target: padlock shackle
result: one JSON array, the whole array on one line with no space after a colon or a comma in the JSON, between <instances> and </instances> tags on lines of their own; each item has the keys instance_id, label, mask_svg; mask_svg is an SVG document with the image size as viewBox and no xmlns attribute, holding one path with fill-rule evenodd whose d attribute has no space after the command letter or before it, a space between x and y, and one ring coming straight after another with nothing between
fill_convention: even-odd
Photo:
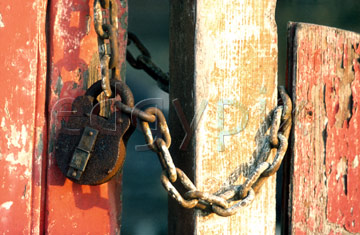
<instances>
[{"instance_id":1,"label":"padlock shackle","mask_svg":"<svg viewBox=\"0 0 360 235\"><path fill-rule=\"evenodd\" d=\"M134 98L132 93L129 87L122 81L114 79L110 79L110 85L112 92L112 97L115 97L116 94L119 94L121 98L121 102L131 107L135 106L134 105ZM85 94L85 96L91 97L92 102L93 102L95 98L103 92L102 86L101 84L101 80L97 81L93 85L88 88Z\"/></svg>"}]
</instances>

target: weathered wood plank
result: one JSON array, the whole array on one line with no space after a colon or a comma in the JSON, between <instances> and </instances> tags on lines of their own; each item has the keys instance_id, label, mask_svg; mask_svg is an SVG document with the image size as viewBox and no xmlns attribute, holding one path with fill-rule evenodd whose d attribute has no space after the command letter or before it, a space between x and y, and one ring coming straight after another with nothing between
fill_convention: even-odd
<instances>
[{"instance_id":1,"label":"weathered wood plank","mask_svg":"<svg viewBox=\"0 0 360 235\"><path fill-rule=\"evenodd\" d=\"M65 178L57 166L54 156L54 145L57 131L61 126L61 122L64 117L64 112L71 110L71 104L74 98L85 93L85 91L91 84L100 79L98 71L100 67L98 47L98 37L94 28L94 1L71 0L71 1L54 0L50 2L49 13L49 59L50 63L49 74L50 79L49 98L49 148L46 203L46 216L45 232L52 234L70 234L74 233L93 234L118 234L120 230L121 208L121 175L116 176L108 183L98 186L78 185ZM127 24L127 0L118 0L119 46L120 64L124 65L125 59Z\"/></svg>"},{"instance_id":2,"label":"weathered wood plank","mask_svg":"<svg viewBox=\"0 0 360 235\"><path fill-rule=\"evenodd\" d=\"M360 68L359 64L360 52L360 35L350 32L328 27L299 23L291 23L289 27L289 76L292 80L294 109L294 129L292 137L292 159L289 214L290 212L290 231L294 234L354 234L360 232L360 185L358 181L360 176L359 158L360 154L359 142L360 138L360 130L359 126L360 118L359 106L360 96Z\"/></svg>"},{"instance_id":3,"label":"weathered wood plank","mask_svg":"<svg viewBox=\"0 0 360 235\"><path fill-rule=\"evenodd\" d=\"M0 106L0 234L43 234L42 225L43 212L42 203L42 192L44 187L43 163L42 159L46 150L46 130L45 107L46 75L46 54L45 23L46 7L47 1L43 0L29 1L14 0L0 2L0 71L1 75L0 84L1 89Z\"/></svg>"},{"instance_id":4,"label":"weathered wood plank","mask_svg":"<svg viewBox=\"0 0 360 235\"><path fill-rule=\"evenodd\" d=\"M170 100L178 98L182 106L189 124L196 113L202 112L203 101L207 103L206 107L190 143L188 146L181 146L188 151L181 151L179 147L185 135L174 109L170 108L170 126L173 137L172 153L176 158L175 163L194 179L197 187L201 190L212 193L227 185L243 183L260 147L267 124L265 120L276 104L277 96L277 36L275 20L275 0L257 1L242 1L228 0L202 1L189 0L185 1L171 1L170 18L171 35L170 42L170 73L171 77ZM169 204L169 234L275 234L275 177L271 177L265 184L253 203L248 207L243 209L236 215L225 218L214 214L206 215L201 212L181 209L171 198Z\"/></svg>"}]
</instances>

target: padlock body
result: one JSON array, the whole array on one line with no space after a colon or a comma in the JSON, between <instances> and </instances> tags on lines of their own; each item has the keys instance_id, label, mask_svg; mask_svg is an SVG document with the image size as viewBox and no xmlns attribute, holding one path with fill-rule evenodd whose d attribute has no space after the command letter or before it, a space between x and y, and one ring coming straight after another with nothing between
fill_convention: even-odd
<instances>
[{"instance_id":1,"label":"padlock body","mask_svg":"<svg viewBox=\"0 0 360 235\"><path fill-rule=\"evenodd\" d=\"M90 96L85 95L76 98L72 105L72 111L67 121L64 121L56 139L55 150L55 158L60 169L65 176L78 184L95 185L107 182L121 170L124 163L126 151L126 142L124 142L124 135L130 135L133 130L130 126L130 116L124 113L117 111L112 113L109 118L104 118L93 112L98 104L94 106L94 99Z\"/></svg>"}]
</instances>

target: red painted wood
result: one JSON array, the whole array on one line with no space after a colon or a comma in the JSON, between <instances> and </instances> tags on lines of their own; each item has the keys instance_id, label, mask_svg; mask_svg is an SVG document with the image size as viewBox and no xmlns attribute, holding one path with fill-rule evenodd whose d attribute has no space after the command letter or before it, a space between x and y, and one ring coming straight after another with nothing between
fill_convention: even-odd
<instances>
[{"instance_id":1,"label":"red painted wood","mask_svg":"<svg viewBox=\"0 0 360 235\"><path fill-rule=\"evenodd\" d=\"M27 1L13 0L0 2L0 72L1 76L0 83L1 94L0 99L0 222L0 234L42 234L42 217L43 213L42 200L44 186L43 161L46 150L45 96L46 86L46 61L45 24L46 0Z\"/></svg>"},{"instance_id":2,"label":"red painted wood","mask_svg":"<svg viewBox=\"0 0 360 235\"><path fill-rule=\"evenodd\" d=\"M295 108L292 144L292 161L290 193L290 206L291 232L295 234L353 234L360 233L360 209L359 205L360 197L360 168L359 164L360 150L360 112L359 108L360 100L360 67L359 63L360 53L360 35L350 32L323 26L293 23L289 28L290 51L289 56L289 75L293 82L293 99Z\"/></svg>"},{"instance_id":3,"label":"red painted wood","mask_svg":"<svg viewBox=\"0 0 360 235\"><path fill-rule=\"evenodd\" d=\"M109 183L98 186L84 186L76 184L64 178L57 166L53 153L53 147L57 131L61 127L62 111L70 110L72 99L83 94L88 87L99 78L97 73L99 66L97 35L93 25L94 14L93 9L94 1L70 0L72 1L52 0L50 4L49 18L50 80L49 103L49 151L47 175L46 210L45 232L53 234L118 234L120 227L121 203L121 175L117 176ZM119 33L121 64L125 62L126 37L127 15L127 1L118 1L119 11Z\"/></svg>"}]
</instances>

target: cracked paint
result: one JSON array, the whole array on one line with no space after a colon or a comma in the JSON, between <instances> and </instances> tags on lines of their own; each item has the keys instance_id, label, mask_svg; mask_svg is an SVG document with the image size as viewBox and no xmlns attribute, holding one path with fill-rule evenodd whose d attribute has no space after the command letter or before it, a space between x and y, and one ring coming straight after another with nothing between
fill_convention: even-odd
<instances>
[{"instance_id":1,"label":"cracked paint","mask_svg":"<svg viewBox=\"0 0 360 235\"><path fill-rule=\"evenodd\" d=\"M17 154L12 153L8 154L4 159L12 165L16 165L18 164L23 166L30 167L31 166L31 162L32 160L30 156L31 156L31 152L25 151L25 149L22 149L22 150L16 153Z\"/></svg>"},{"instance_id":2,"label":"cracked paint","mask_svg":"<svg viewBox=\"0 0 360 235\"><path fill-rule=\"evenodd\" d=\"M21 147L25 146L27 139L27 129L25 125L23 125L21 126L21 130L17 130L17 125L11 125L10 128L10 134L4 137L7 139L7 146L9 150L12 147L23 148Z\"/></svg>"},{"instance_id":3,"label":"cracked paint","mask_svg":"<svg viewBox=\"0 0 360 235\"><path fill-rule=\"evenodd\" d=\"M0 28L6 27L5 26L2 19L2 15L0 13Z\"/></svg>"},{"instance_id":4,"label":"cracked paint","mask_svg":"<svg viewBox=\"0 0 360 235\"><path fill-rule=\"evenodd\" d=\"M13 201L8 201L3 203L0 205L1 210L2 209L9 210L13 204Z\"/></svg>"},{"instance_id":5,"label":"cracked paint","mask_svg":"<svg viewBox=\"0 0 360 235\"><path fill-rule=\"evenodd\" d=\"M358 155L356 155L353 162L352 161L352 166L353 168L357 168L359 166L359 162Z\"/></svg>"}]
</instances>

